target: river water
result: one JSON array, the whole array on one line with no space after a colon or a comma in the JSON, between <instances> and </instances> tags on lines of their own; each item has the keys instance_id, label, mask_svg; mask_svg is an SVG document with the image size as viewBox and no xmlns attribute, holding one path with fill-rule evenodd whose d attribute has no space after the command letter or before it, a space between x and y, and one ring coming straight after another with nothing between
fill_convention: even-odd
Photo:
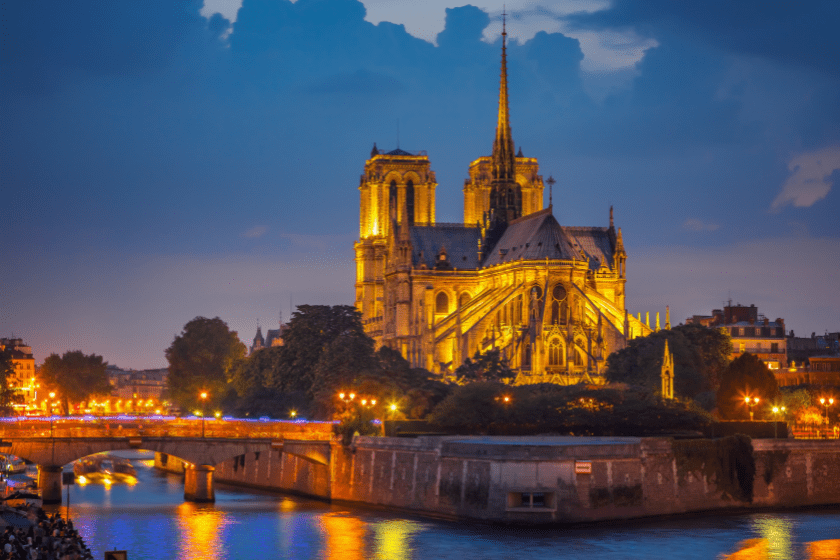
<instances>
[{"instance_id":1,"label":"river water","mask_svg":"<svg viewBox=\"0 0 840 560\"><path fill-rule=\"evenodd\" d=\"M638 560L719 559L739 549L746 539L764 539L766 554L748 557L778 560L817 558L806 552L807 543L828 539L840 539L840 508L833 511L723 515L569 528L538 528L504 527L437 521L393 513L326 504L310 500L217 485L215 505L201 505L184 502L182 477L154 470L151 461L134 460L138 473L137 484L91 484L70 486L70 516L98 560L105 550L127 550L129 560L368 559L392 560L445 558L451 560L527 558L531 559Z\"/></svg>"}]
</instances>

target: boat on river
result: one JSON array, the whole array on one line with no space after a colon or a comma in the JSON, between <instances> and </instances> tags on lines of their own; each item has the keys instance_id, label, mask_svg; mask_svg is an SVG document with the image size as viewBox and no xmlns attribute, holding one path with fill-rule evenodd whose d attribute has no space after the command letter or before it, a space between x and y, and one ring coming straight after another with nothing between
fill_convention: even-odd
<instances>
[{"instance_id":1,"label":"boat on river","mask_svg":"<svg viewBox=\"0 0 840 560\"><path fill-rule=\"evenodd\" d=\"M73 465L73 471L80 483L88 482L100 482L108 484L116 482L125 482L132 483L136 481L136 470L129 460L119 457L104 454L100 455L94 455L77 460Z\"/></svg>"},{"instance_id":2,"label":"boat on river","mask_svg":"<svg viewBox=\"0 0 840 560\"><path fill-rule=\"evenodd\" d=\"M3 474L9 475L26 473L27 465L23 460L16 456L8 455L0 456L0 469L2 469Z\"/></svg>"}]
</instances>

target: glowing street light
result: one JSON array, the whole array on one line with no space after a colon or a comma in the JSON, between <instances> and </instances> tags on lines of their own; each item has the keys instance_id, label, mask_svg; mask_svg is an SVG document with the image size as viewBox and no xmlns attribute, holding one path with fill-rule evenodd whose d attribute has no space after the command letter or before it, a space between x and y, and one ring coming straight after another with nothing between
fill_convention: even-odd
<instances>
[{"instance_id":1,"label":"glowing street light","mask_svg":"<svg viewBox=\"0 0 840 560\"><path fill-rule=\"evenodd\" d=\"M750 421L754 421L754 412L753 407L759 403L759 397L750 397L745 397L745 402L749 407L750 417Z\"/></svg>"},{"instance_id":2,"label":"glowing street light","mask_svg":"<svg viewBox=\"0 0 840 560\"><path fill-rule=\"evenodd\" d=\"M834 398L829 398L827 399L823 397L821 398L820 399L820 403L824 406L825 410L825 423L828 424L828 407L834 403Z\"/></svg>"},{"instance_id":3,"label":"glowing street light","mask_svg":"<svg viewBox=\"0 0 840 560\"><path fill-rule=\"evenodd\" d=\"M784 416L786 409L784 406L778 407L780 406L773 406L772 410L775 419L774 424L774 439L777 439L778 435L777 436L778 426L778 420L776 417L780 412Z\"/></svg>"},{"instance_id":4,"label":"glowing street light","mask_svg":"<svg viewBox=\"0 0 840 560\"><path fill-rule=\"evenodd\" d=\"M205 391L200 392L200 398L202 401L202 412L201 410L202 416L202 438L205 438L205 410L206 400L209 394Z\"/></svg>"}]
</instances>

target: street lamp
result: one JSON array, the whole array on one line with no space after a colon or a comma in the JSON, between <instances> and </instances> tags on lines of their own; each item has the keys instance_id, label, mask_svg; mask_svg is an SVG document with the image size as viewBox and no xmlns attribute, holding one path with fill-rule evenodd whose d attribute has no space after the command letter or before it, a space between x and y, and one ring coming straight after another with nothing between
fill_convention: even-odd
<instances>
[{"instance_id":1,"label":"street lamp","mask_svg":"<svg viewBox=\"0 0 840 560\"><path fill-rule=\"evenodd\" d=\"M786 409L784 406L778 407L780 406L775 406L771 409L774 415L775 422L774 420L774 439L777 439L778 435L777 436L778 426L778 420L775 416L780 413L784 416Z\"/></svg>"},{"instance_id":2,"label":"street lamp","mask_svg":"<svg viewBox=\"0 0 840 560\"><path fill-rule=\"evenodd\" d=\"M746 403L749 407L750 417L750 421L754 421L754 414L753 407L760 401L759 397L750 397L748 396L744 398Z\"/></svg>"},{"instance_id":3,"label":"street lamp","mask_svg":"<svg viewBox=\"0 0 840 560\"><path fill-rule=\"evenodd\" d=\"M205 410L206 400L209 394L205 391L200 392L200 398L202 401L202 438L205 438L205 415L206 417Z\"/></svg>"},{"instance_id":4,"label":"street lamp","mask_svg":"<svg viewBox=\"0 0 840 560\"><path fill-rule=\"evenodd\" d=\"M834 400L833 398L829 398L827 399L823 397L824 398L820 398L820 403L824 406L825 410L825 423L828 424L828 407L833 404Z\"/></svg>"}]
</instances>

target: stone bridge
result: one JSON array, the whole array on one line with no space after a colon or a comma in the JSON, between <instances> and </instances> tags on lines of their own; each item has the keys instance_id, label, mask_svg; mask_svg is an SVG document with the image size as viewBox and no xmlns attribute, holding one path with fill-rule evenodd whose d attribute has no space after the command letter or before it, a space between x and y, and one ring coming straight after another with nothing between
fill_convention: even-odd
<instances>
[{"instance_id":1,"label":"stone bridge","mask_svg":"<svg viewBox=\"0 0 840 560\"><path fill-rule=\"evenodd\" d=\"M67 428L57 429L51 424L48 431L44 431L43 426L27 422L5 427L0 434L0 453L15 455L38 465L38 483L44 503L61 503L61 473L64 466L86 456L106 451L140 449L158 452L181 459L185 465L185 500L203 502L214 502L213 473L217 464L248 453L278 450L311 462L329 464L330 458L331 425L327 423L314 423L301 429L300 423L290 429L288 424L270 426L260 425L258 430L247 430L229 423L222 430L219 423L206 433L203 424L199 433L182 432L166 436L167 429L160 424L148 423L141 427L126 425L126 429L112 430L110 424L99 426L86 425L81 429ZM247 437L248 431L257 437Z\"/></svg>"}]
</instances>

